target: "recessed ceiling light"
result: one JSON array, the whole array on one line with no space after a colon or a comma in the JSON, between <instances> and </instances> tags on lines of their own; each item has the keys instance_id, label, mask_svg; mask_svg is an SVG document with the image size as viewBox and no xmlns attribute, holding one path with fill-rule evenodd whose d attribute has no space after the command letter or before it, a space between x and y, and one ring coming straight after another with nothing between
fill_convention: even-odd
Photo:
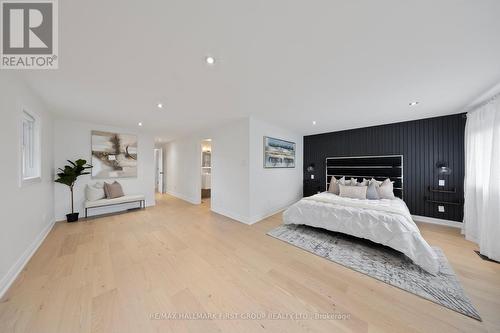
<instances>
[{"instance_id":1,"label":"recessed ceiling light","mask_svg":"<svg viewBox=\"0 0 500 333\"><path fill-rule=\"evenodd\" d=\"M215 62L215 58L211 56L207 56L205 59L206 63L210 65L213 65Z\"/></svg>"},{"instance_id":2,"label":"recessed ceiling light","mask_svg":"<svg viewBox=\"0 0 500 333\"><path fill-rule=\"evenodd\" d=\"M312 125L316 125L316 121L312 121Z\"/></svg>"},{"instance_id":3,"label":"recessed ceiling light","mask_svg":"<svg viewBox=\"0 0 500 333\"><path fill-rule=\"evenodd\" d=\"M138 126L143 126L143 124L144 123L140 122L139 121Z\"/></svg>"},{"instance_id":4,"label":"recessed ceiling light","mask_svg":"<svg viewBox=\"0 0 500 333\"><path fill-rule=\"evenodd\" d=\"M410 106L415 106L419 104L419 102L417 101L412 101L414 102L410 102L409 105Z\"/></svg>"},{"instance_id":5,"label":"recessed ceiling light","mask_svg":"<svg viewBox=\"0 0 500 333\"><path fill-rule=\"evenodd\" d=\"M161 109L162 107L163 109L163 104L162 103L158 103L157 106L157 107Z\"/></svg>"}]
</instances>

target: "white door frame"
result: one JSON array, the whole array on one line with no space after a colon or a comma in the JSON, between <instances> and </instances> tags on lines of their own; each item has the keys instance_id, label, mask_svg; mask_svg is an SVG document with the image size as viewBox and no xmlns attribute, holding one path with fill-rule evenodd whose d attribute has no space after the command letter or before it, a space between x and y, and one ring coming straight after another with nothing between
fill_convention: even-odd
<instances>
[{"instance_id":1,"label":"white door frame","mask_svg":"<svg viewBox=\"0 0 500 333\"><path fill-rule=\"evenodd\" d=\"M164 193L164 185L163 187L164 181L163 159L163 149L161 148L156 148L154 149L155 153L155 182L156 180L155 186L155 190L160 193Z\"/></svg>"},{"instance_id":2,"label":"white door frame","mask_svg":"<svg viewBox=\"0 0 500 333\"><path fill-rule=\"evenodd\" d=\"M202 166L203 160L203 149L202 151L203 142L209 140L207 139L202 139L199 143L198 148L199 164L198 162L200 175L198 178L199 178L198 187L198 192L200 200L200 204L202 201L202 184L203 170ZM213 141L214 140L210 139L211 153L211 171L210 175L211 181L211 190L213 189L212 185L213 185L212 181L213 177ZM210 201L210 205L211 203L213 201Z\"/></svg>"}]
</instances>

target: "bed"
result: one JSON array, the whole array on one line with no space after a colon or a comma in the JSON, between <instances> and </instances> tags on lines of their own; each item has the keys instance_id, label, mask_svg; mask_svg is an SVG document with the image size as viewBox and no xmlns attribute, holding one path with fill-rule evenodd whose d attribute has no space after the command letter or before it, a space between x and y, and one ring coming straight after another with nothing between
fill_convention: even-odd
<instances>
[{"instance_id":1,"label":"bed","mask_svg":"<svg viewBox=\"0 0 500 333\"><path fill-rule=\"evenodd\" d=\"M431 274L437 274L440 270L437 256L427 242L423 239L418 228L412 219L409 211L403 200L403 160L401 155L390 155L392 156L356 157L332 157L326 159L325 181L327 190L332 177L343 177L360 179L364 178L381 180L388 178L394 181L394 189L395 199L384 199L374 200L345 198L329 192L323 192L303 199L288 208L283 214L284 224L297 224L310 226L347 234L372 241L392 248L403 253L416 264Z\"/></svg>"}]
</instances>

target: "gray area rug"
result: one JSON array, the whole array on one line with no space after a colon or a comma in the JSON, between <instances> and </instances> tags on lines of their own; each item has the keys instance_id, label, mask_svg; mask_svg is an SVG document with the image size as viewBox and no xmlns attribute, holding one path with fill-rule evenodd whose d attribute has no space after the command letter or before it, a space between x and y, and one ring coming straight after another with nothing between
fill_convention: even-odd
<instances>
[{"instance_id":1,"label":"gray area rug","mask_svg":"<svg viewBox=\"0 0 500 333\"><path fill-rule=\"evenodd\" d=\"M441 249L433 247L439 258L440 266L440 273L436 276L431 275L416 265L405 255L388 247L365 240L339 233L332 232L322 229L299 225L281 225L266 234L300 248L374 278L424 298L460 313L480 321L480 316L465 293Z\"/></svg>"}]
</instances>

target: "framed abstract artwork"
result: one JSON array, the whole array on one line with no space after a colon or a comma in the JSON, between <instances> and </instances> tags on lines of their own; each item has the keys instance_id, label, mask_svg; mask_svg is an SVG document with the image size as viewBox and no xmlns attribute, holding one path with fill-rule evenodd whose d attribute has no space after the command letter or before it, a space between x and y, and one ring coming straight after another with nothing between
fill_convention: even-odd
<instances>
[{"instance_id":1,"label":"framed abstract artwork","mask_svg":"<svg viewBox=\"0 0 500 333\"><path fill-rule=\"evenodd\" d=\"M269 137L264 137L264 168L295 168L295 155L296 143Z\"/></svg>"},{"instance_id":2,"label":"framed abstract artwork","mask_svg":"<svg viewBox=\"0 0 500 333\"><path fill-rule=\"evenodd\" d=\"M136 135L115 133L100 131L91 131L91 138L92 155L91 162L93 166L92 171L92 178L108 179L109 178L118 178L137 177L137 163L138 153L137 155L138 141Z\"/></svg>"}]
</instances>

